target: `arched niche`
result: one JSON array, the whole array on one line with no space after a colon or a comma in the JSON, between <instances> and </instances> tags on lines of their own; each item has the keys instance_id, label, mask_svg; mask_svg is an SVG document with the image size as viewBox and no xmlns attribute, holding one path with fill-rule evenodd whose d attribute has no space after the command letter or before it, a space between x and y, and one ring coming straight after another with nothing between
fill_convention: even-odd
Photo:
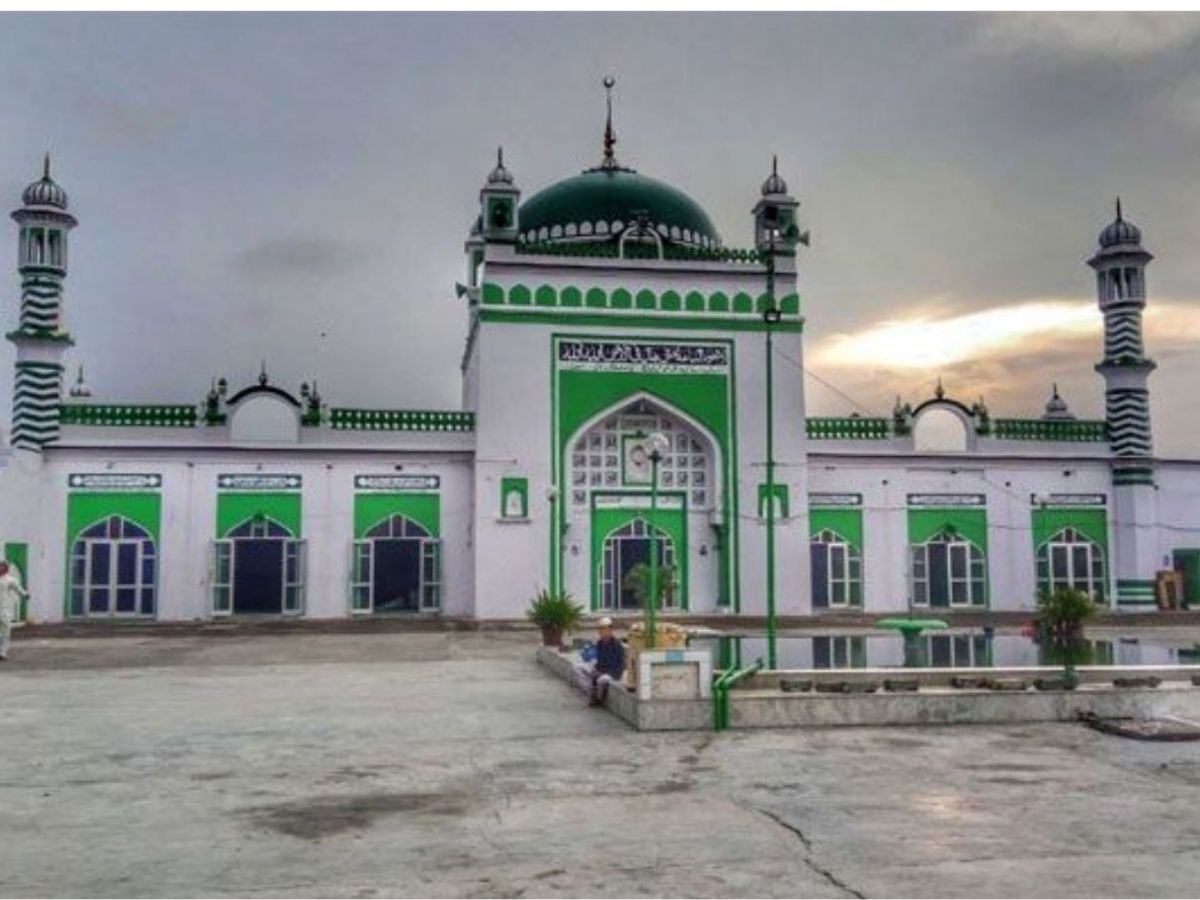
<instances>
[{"instance_id":1,"label":"arched niche","mask_svg":"<svg viewBox=\"0 0 1200 900\"><path fill-rule=\"evenodd\" d=\"M300 409L298 404L280 393L263 391L255 393L241 400L230 411L230 433L232 441L265 442L298 442L300 432Z\"/></svg>"},{"instance_id":2,"label":"arched niche","mask_svg":"<svg viewBox=\"0 0 1200 900\"><path fill-rule=\"evenodd\" d=\"M955 405L946 404L931 404L918 411L914 417L912 429L915 450L919 452L936 453L963 453L973 448L973 423L969 416Z\"/></svg>"}]
</instances>

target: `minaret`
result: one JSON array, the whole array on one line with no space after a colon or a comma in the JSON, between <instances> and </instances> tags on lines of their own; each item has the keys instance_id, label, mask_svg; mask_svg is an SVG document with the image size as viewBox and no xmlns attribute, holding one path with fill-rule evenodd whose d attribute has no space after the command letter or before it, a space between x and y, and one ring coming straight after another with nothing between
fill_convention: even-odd
<instances>
[{"instance_id":1,"label":"minaret","mask_svg":"<svg viewBox=\"0 0 1200 900\"><path fill-rule=\"evenodd\" d=\"M788 191L788 185L778 173L777 157L773 157L771 173L761 186L761 198L753 208L755 244L759 250L765 252L773 248L775 252L791 254L798 243L808 244L808 233L800 234L796 225L796 215L799 203Z\"/></svg>"},{"instance_id":2,"label":"minaret","mask_svg":"<svg viewBox=\"0 0 1200 900\"><path fill-rule=\"evenodd\" d=\"M1145 268L1153 257L1141 247L1141 230L1124 219L1119 198L1116 205L1116 219L1100 233L1098 251L1087 263L1096 271L1099 306L1104 316L1105 341L1104 358L1095 368L1106 381L1106 411L1112 451L1120 462L1116 470L1119 483L1152 483L1152 441L1147 381L1156 364L1144 356L1142 329L1142 311L1146 305Z\"/></svg>"},{"instance_id":3,"label":"minaret","mask_svg":"<svg viewBox=\"0 0 1200 900\"><path fill-rule=\"evenodd\" d=\"M72 342L63 327L63 285L67 272L67 236L77 222L67 211L68 201L65 191L51 178L49 153L45 156L43 177L26 188L22 198L23 206L11 214L19 227L18 269L22 288L19 327L6 336L16 347L13 411L12 444L14 448L36 451L57 439L59 432L59 408L62 401L63 355Z\"/></svg>"},{"instance_id":4,"label":"minaret","mask_svg":"<svg viewBox=\"0 0 1200 900\"><path fill-rule=\"evenodd\" d=\"M1154 579L1159 559L1154 537L1156 510L1148 379L1157 365L1143 354L1142 312L1146 304L1145 268L1154 257L1141 246L1141 230L1124 218L1118 197L1115 220L1099 234L1099 249L1087 263L1096 271L1098 304L1104 317L1104 359L1094 368L1105 380L1106 417L1113 460L1114 507L1113 512L1115 548L1112 555L1117 584L1117 600L1120 605L1154 605Z\"/></svg>"},{"instance_id":5,"label":"minaret","mask_svg":"<svg viewBox=\"0 0 1200 900\"><path fill-rule=\"evenodd\" d=\"M515 243L518 235L518 203L521 193L508 169L504 165L502 148L498 148L496 165L489 174L480 192L481 213L480 218L482 239L490 243Z\"/></svg>"}]
</instances>

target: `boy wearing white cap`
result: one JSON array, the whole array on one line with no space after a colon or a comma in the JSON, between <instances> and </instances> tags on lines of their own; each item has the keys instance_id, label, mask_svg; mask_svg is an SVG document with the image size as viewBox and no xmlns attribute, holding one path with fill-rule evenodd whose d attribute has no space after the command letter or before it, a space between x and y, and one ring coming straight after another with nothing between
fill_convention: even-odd
<instances>
[{"instance_id":1,"label":"boy wearing white cap","mask_svg":"<svg viewBox=\"0 0 1200 900\"><path fill-rule=\"evenodd\" d=\"M625 668L625 658L624 649L613 633L613 623L611 618L605 617L599 621L599 637L596 644L596 661L591 671L589 701L589 706L598 706L603 703L610 683L621 678Z\"/></svg>"}]
</instances>

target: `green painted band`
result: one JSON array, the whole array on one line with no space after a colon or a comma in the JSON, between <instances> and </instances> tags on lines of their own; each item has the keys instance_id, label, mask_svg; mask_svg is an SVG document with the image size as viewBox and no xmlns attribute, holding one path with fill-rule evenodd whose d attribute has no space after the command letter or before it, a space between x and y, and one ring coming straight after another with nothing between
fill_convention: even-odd
<instances>
[{"instance_id":1,"label":"green painted band","mask_svg":"<svg viewBox=\"0 0 1200 900\"><path fill-rule=\"evenodd\" d=\"M521 312L486 308L478 311L482 322L513 324L575 325L594 327L652 328L678 330L697 330L761 332L766 329L765 323L756 319L718 319L683 316L660 317L617 314ZM803 333L803 320L781 322L771 326L774 333Z\"/></svg>"}]
</instances>

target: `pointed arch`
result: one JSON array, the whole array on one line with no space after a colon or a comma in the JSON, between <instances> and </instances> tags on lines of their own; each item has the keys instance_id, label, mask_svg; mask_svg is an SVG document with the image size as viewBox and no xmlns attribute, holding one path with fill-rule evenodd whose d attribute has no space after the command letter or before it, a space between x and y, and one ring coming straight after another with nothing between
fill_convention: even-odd
<instances>
[{"instance_id":1,"label":"pointed arch","mask_svg":"<svg viewBox=\"0 0 1200 900\"><path fill-rule=\"evenodd\" d=\"M621 478L623 450L621 437L632 433L633 427L623 428L619 419L624 415L633 420L643 417L673 420L685 427L667 429L673 431L669 465L663 467L660 487L673 490L686 489L689 507L707 508L721 504L723 495L724 462L719 441L710 429L697 419L651 391L641 390L627 396L592 415L571 434L564 446L567 506L584 507L587 502L586 492L582 498L577 492L624 486ZM606 422L618 420L612 429L603 428ZM694 438L699 438L700 450L693 447ZM581 482L578 477L582 470L587 477ZM694 482L697 474L701 475L701 484ZM679 483L680 475L685 476L683 483Z\"/></svg>"}]
</instances>

